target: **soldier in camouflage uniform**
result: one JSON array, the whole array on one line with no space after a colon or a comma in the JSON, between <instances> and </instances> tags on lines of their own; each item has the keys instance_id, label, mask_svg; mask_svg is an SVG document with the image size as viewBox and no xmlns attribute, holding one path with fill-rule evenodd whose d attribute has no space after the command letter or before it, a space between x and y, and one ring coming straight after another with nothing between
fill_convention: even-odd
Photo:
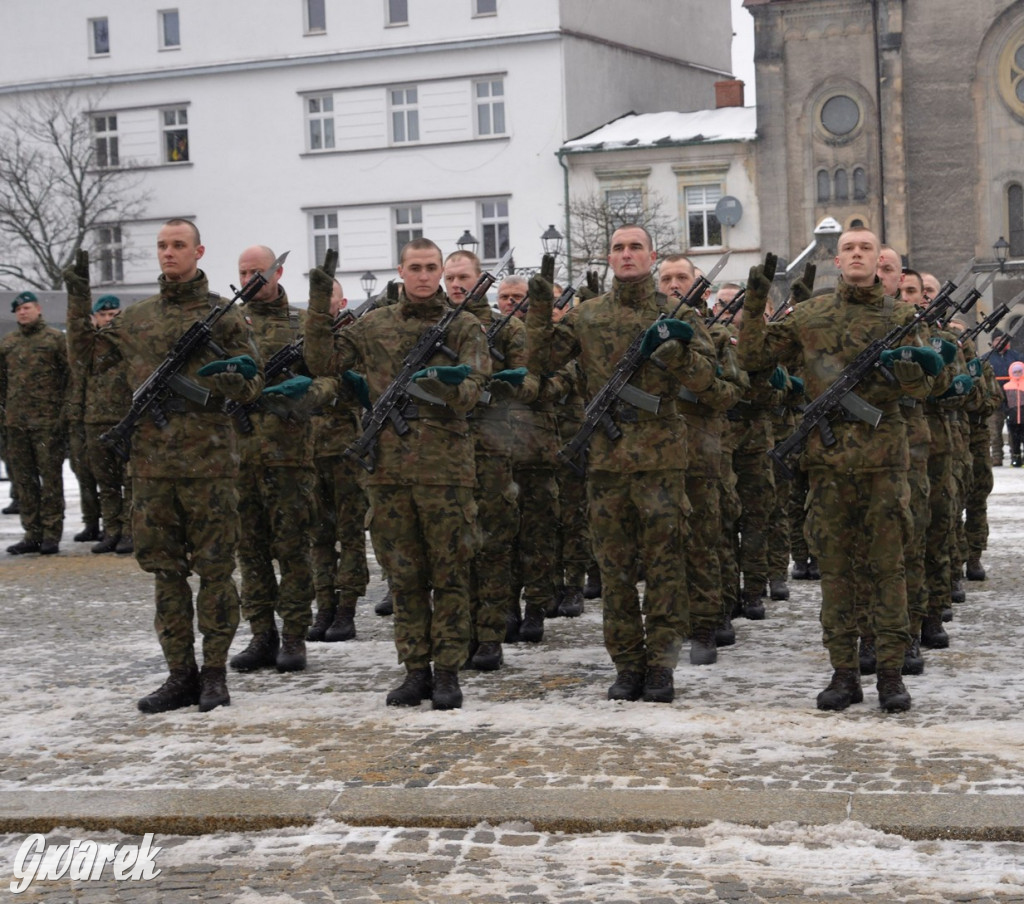
<instances>
[{"instance_id":1,"label":"soldier in camouflage uniform","mask_svg":"<svg viewBox=\"0 0 1024 904\"><path fill-rule=\"evenodd\" d=\"M87 444L85 420L87 374L79 367L71 366L66 418L68 430L67 439L68 456L79 487L80 502L84 528L73 536L74 542L97 542L103 537L100 525L101 511L97 480L92 470Z\"/></svg>"},{"instance_id":2,"label":"soldier in camouflage uniform","mask_svg":"<svg viewBox=\"0 0 1024 904\"><path fill-rule=\"evenodd\" d=\"M19 327L0 341L0 415L4 419L7 460L13 483L16 487L24 538L6 549L12 555L36 552L46 555L57 554L63 529L64 507L62 467L66 455L65 420L70 378L66 343L62 333L46 325L37 297L28 290L13 298L12 308Z\"/></svg>"},{"instance_id":3,"label":"soldier in camouflage uniform","mask_svg":"<svg viewBox=\"0 0 1024 904\"><path fill-rule=\"evenodd\" d=\"M430 698L435 709L458 708L463 702L457 672L467 659L470 637L469 564L477 546L476 505L473 496L475 473L472 439L465 416L477 402L491 368L486 343L480 322L467 312L454 318L445 338L456 360L438 352L415 378L418 390L438 399L438 403L416 399L403 405L402 414L411 429L400 437L389 425L378 435L375 470L366 478L370 505L369 525L375 549L389 575L394 597L394 630L398 659L406 668L406 680L386 696L388 705L415 706ZM445 314L449 307L440 285L443 264L440 249L428 239L415 239L403 248L398 271L404 283L399 303L375 310L333 335L329 310L332 279L318 267L310 272L310 306L305 335L306 361L313 374L340 375L351 368L364 372L371 401L386 391L420 337Z\"/></svg>"},{"instance_id":4,"label":"soldier in camouflage uniform","mask_svg":"<svg viewBox=\"0 0 1024 904\"><path fill-rule=\"evenodd\" d=\"M309 381L301 361L275 377L259 402L246 408L247 422L238 417L241 462L238 481L241 539L237 553L241 577L241 615L248 621L253 636L245 649L231 658L229 665L240 672L275 666L279 672L300 671L306 668L305 637L311 622L311 604L314 593L310 553L310 532L312 528L312 493L314 482L311 410L337 393L335 380ZM280 266L242 310L262 361L268 362L275 353L299 339L302 333L302 312L289 305L286 291L278 284L284 269ZM272 266L277 256L266 245L247 248L239 258L239 279L242 284ZM282 623L279 637L275 612ZM280 581L275 572L275 559L280 573Z\"/></svg>"},{"instance_id":5,"label":"soldier in camouflage uniform","mask_svg":"<svg viewBox=\"0 0 1024 904\"><path fill-rule=\"evenodd\" d=\"M308 641L341 642L356 638L355 613L358 599L365 594L369 578L366 552L365 517L368 506L364 489L364 470L345 451L360 435L360 392L366 382L358 375L349 372L338 383L338 394L318 409L313 417L314 463L316 472L315 515L311 552L317 613L307 637ZM340 283L334 280L329 313L336 318L349 306Z\"/></svg>"},{"instance_id":6,"label":"soldier in camouflage uniform","mask_svg":"<svg viewBox=\"0 0 1024 904\"><path fill-rule=\"evenodd\" d=\"M697 394L711 387L715 375L714 348L700 318L690 309L655 323L660 314L672 312L677 305L657 292L651 269L657 257L650 236L643 227L630 224L613 232L608 259L615 277L610 291L577 307L556 324L551 321L552 287L537 276L531 280L530 308L527 318L530 365L549 373L578 356L588 395L603 388L629 346L642 334L645 359L655 353L664 370L644 362L632 379L633 386L659 398L658 412L649 412L620 401L612 415L622 435L614 441L602 430L595 431L589 446L588 498L592 545L602 574L605 643L618 674L608 693L609 699L671 702L674 697L673 673L687 628L684 541L689 504L685 496L686 426L675 405L682 385ZM636 586L641 565L645 568L646 585L642 609Z\"/></svg>"},{"instance_id":7,"label":"soldier in camouflage uniform","mask_svg":"<svg viewBox=\"0 0 1024 904\"><path fill-rule=\"evenodd\" d=\"M851 584L859 571L868 574L876 596L870 611L877 652L879 704L884 711L906 711L912 704L900 674L909 637L903 549L909 521L908 454L905 423L899 412L899 397L905 393L919 399L930 392L943 361L932 349L920 347L921 337L911 333L905 359L900 351L890 365L896 380L892 385L880 374L873 373L859 383L856 393L883 412L878 427L837 416L830 425L837 441L826 448L818 431L811 433L800 463L809 473L810 492L806 532L821 567L823 638L834 672L828 687L818 695L817 706L826 710L841 710L862 699L858 657L857 595ZM768 325L762 317L770 286L760 265L751 269L738 345L739 363L749 370L762 370L777 363L802 367L809 398L818 397L872 340L913 319L912 309L886 296L876 274L880 246L876 234L864 228L851 228L840 235L835 263L842 276L833 295L809 299L782 320Z\"/></svg>"},{"instance_id":8,"label":"soldier in camouflage uniform","mask_svg":"<svg viewBox=\"0 0 1024 904\"><path fill-rule=\"evenodd\" d=\"M132 435L130 469L133 482L132 532L136 558L143 570L155 575L156 627L170 675L159 689L137 701L142 713L163 712L199 703L200 712L231 703L225 680L226 657L239 620L239 596L232 577L239 535L237 481L239 461L235 428L223 409L226 399L247 403L257 399L264 383L241 311L232 307L217 321L211 338L230 358L220 361L209 348L196 353L178 373L212 392L206 405L172 394L160 404L167 421L163 428L148 416L139 421ZM207 277L197 266L205 250L196 227L189 221L174 218L157 232L160 294L134 304L102 330L90 329L91 300L87 273L72 267L64 272L68 293L68 330L78 360L91 362L90 367L118 366L118 355L126 362L128 382L134 391L165 359L177 340L193 323L205 319L220 298L210 292ZM193 618L197 616L204 654L201 674L197 668ZM194 603L188 577L193 572L199 575L199 591Z\"/></svg>"}]
</instances>

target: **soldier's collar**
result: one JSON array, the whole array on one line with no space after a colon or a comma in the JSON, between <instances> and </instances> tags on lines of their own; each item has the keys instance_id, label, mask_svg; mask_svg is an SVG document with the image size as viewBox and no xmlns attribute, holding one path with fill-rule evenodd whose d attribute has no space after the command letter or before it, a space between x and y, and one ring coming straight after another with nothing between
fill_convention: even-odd
<instances>
[{"instance_id":1,"label":"soldier's collar","mask_svg":"<svg viewBox=\"0 0 1024 904\"><path fill-rule=\"evenodd\" d=\"M160 292L161 297L165 300L178 303L199 298L206 298L209 293L207 276L203 271L199 270L194 278L186 282L174 282L166 280L163 275L159 278Z\"/></svg>"},{"instance_id":2,"label":"soldier's collar","mask_svg":"<svg viewBox=\"0 0 1024 904\"><path fill-rule=\"evenodd\" d=\"M620 303L632 307L638 308L654 299L656 292L653 276L649 275L643 279L633 282L620 282L617 278L613 278L612 289L613 297Z\"/></svg>"}]
</instances>

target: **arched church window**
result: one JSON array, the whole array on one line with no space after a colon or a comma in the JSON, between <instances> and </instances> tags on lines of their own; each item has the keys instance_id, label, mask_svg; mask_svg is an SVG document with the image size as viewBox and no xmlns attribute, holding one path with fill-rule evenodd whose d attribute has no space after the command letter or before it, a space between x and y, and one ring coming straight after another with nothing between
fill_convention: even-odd
<instances>
[{"instance_id":1,"label":"arched church window","mask_svg":"<svg viewBox=\"0 0 1024 904\"><path fill-rule=\"evenodd\" d=\"M817 174L817 201L820 203L829 201L831 197L831 179L829 173L825 170L819 170Z\"/></svg>"},{"instance_id":2,"label":"arched church window","mask_svg":"<svg viewBox=\"0 0 1024 904\"><path fill-rule=\"evenodd\" d=\"M868 194L866 170L862 167L858 167L853 170L853 196L854 200L866 200Z\"/></svg>"},{"instance_id":3,"label":"arched church window","mask_svg":"<svg viewBox=\"0 0 1024 904\"><path fill-rule=\"evenodd\" d=\"M1007 202L1009 246L1009 255L1014 258L1024 257L1024 189L1018 182L1008 185L1007 194Z\"/></svg>"},{"instance_id":4,"label":"arched church window","mask_svg":"<svg viewBox=\"0 0 1024 904\"><path fill-rule=\"evenodd\" d=\"M849 199L849 191L848 176L846 170L841 168L836 171L834 178L835 190L835 199L838 201L845 201Z\"/></svg>"}]
</instances>

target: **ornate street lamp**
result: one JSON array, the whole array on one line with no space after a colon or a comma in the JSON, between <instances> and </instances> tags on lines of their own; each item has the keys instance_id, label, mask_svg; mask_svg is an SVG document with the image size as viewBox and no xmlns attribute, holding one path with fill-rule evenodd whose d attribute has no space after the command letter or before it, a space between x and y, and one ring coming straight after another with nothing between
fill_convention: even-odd
<instances>
[{"instance_id":1,"label":"ornate street lamp","mask_svg":"<svg viewBox=\"0 0 1024 904\"><path fill-rule=\"evenodd\" d=\"M552 223L548 228L541 236L541 240L544 253L557 257L561 250L563 242L563 236Z\"/></svg>"},{"instance_id":2,"label":"ornate street lamp","mask_svg":"<svg viewBox=\"0 0 1024 904\"><path fill-rule=\"evenodd\" d=\"M368 270L360 278L360 285L366 294L368 300L371 297L377 283L377 278L374 273Z\"/></svg>"},{"instance_id":3,"label":"ornate street lamp","mask_svg":"<svg viewBox=\"0 0 1024 904\"><path fill-rule=\"evenodd\" d=\"M467 229L455 243L459 250L468 251L476 254L479 247L479 242Z\"/></svg>"}]
</instances>

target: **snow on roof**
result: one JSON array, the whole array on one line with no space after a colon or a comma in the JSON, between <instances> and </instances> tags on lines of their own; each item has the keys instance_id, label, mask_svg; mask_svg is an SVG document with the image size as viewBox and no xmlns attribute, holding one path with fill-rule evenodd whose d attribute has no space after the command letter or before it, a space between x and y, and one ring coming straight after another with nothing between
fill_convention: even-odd
<instances>
[{"instance_id":1,"label":"snow on roof","mask_svg":"<svg viewBox=\"0 0 1024 904\"><path fill-rule=\"evenodd\" d=\"M567 153L639 147L653 147L686 143L730 141L753 141L756 136L756 107L723 107L715 109L686 112L669 111L645 114L629 113L577 138L565 142L562 147Z\"/></svg>"}]
</instances>

